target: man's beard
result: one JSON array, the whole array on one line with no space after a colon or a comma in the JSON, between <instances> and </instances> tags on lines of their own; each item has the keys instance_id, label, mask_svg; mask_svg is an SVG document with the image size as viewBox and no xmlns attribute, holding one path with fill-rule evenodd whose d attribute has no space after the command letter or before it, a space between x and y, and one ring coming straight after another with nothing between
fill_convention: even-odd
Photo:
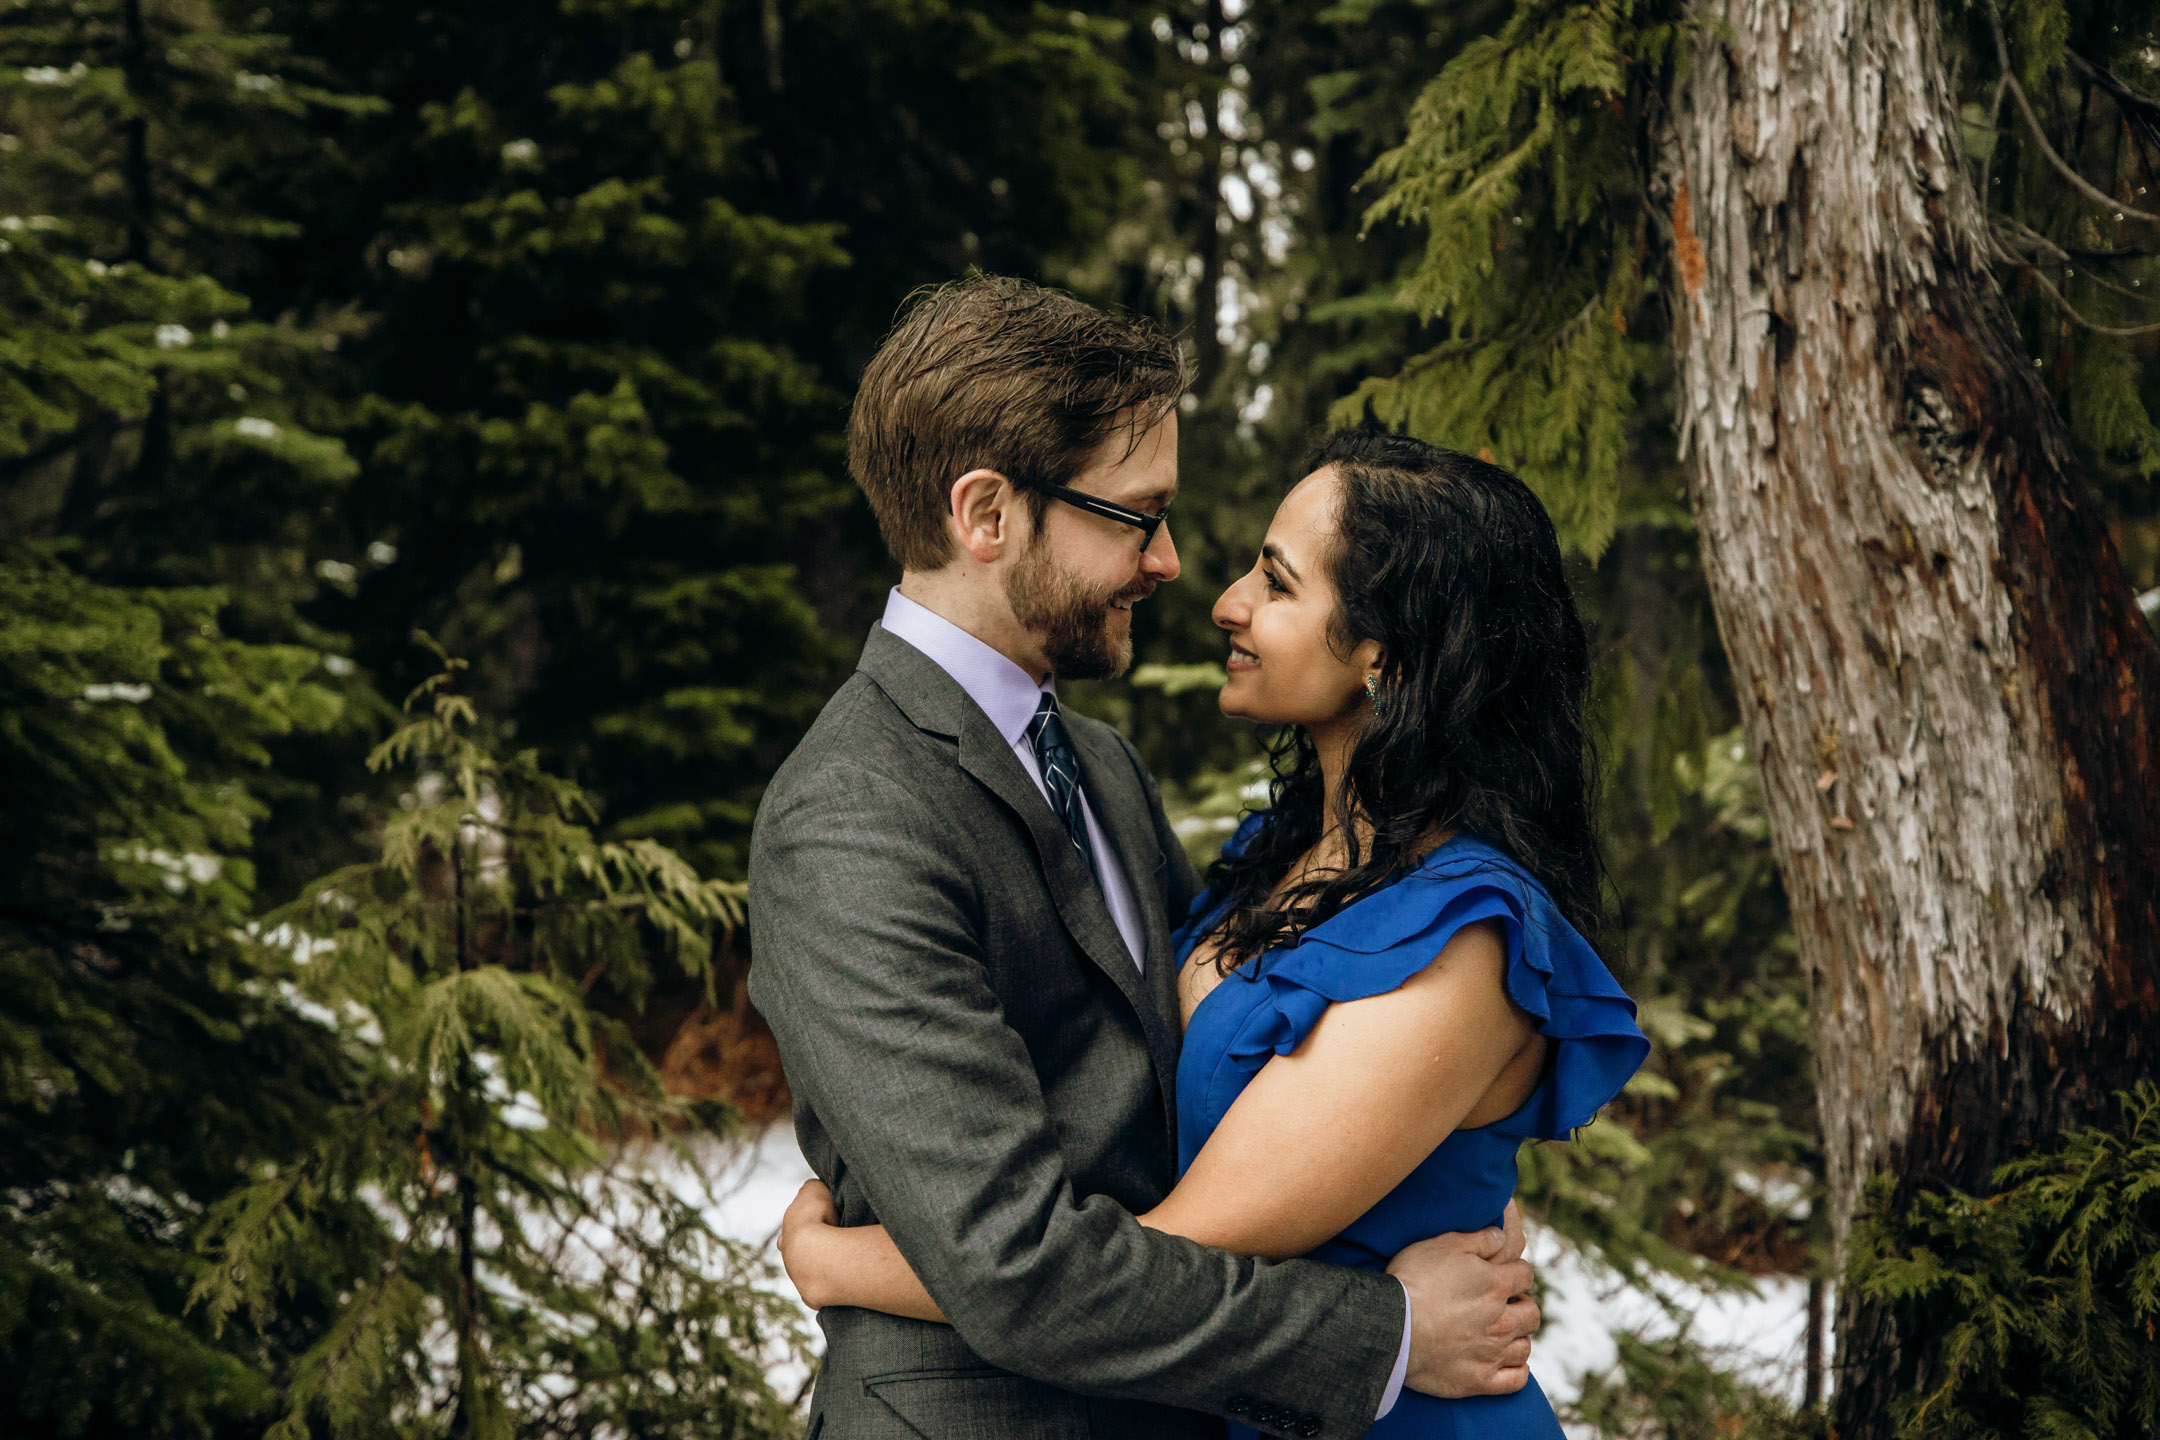
<instances>
[{"instance_id":1,"label":"man's beard","mask_svg":"<svg viewBox=\"0 0 2160 1440\"><path fill-rule=\"evenodd\" d=\"M1121 637L1112 633L1108 607L1114 599L1144 599L1155 587L1149 580L1125 589L1093 590L1057 564L1038 538L1006 577L1005 591L1015 617L1038 641L1056 677L1076 680L1114 678L1123 674L1133 660L1130 632Z\"/></svg>"}]
</instances>

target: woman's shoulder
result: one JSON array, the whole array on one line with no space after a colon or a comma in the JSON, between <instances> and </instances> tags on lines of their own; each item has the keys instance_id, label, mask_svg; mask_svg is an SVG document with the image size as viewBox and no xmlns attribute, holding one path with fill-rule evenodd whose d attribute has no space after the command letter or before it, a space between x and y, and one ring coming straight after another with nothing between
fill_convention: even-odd
<instances>
[{"instance_id":1,"label":"woman's shoulder","mask_svg":"<svg viewBox=\"0 0 2160 1440\"><path fill-rule=\"evenodd\" d=\"M1499 1127L1546 1138L1563 1137L1611 1099L1647 1056L1648 1043L1635 1023L1636 1007L1598 953L1567 920L1542 884L1519 862L1478 837L1458 834L1389 885L1311 929L1270 975L1276 990L1301 989L1336 1003L1393 990L1430 964L1457 935L1482 922L1499 930L1505 955L1502 982L1510 998L1545 1038L1556 1043L1546 1077L1530 1103Z\"/></svg>"}]
</instances>

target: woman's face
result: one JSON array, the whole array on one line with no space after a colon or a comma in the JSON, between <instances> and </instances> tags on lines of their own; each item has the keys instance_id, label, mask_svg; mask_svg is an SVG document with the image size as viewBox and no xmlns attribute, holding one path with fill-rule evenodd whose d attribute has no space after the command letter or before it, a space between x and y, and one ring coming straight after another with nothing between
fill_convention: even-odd
<instances>
[{"instance_id":1,"label":"woman's face","mask_svg":"<svg viewBox=\"0 0 2160 1440\"><path fill-rule=\"evenodd\" d=\"M1211 616L1228 637L1227 681L1219 697L1223 714L1266 724L1298 724L1323 730L1357 715L1371 704L1365 689L1366 677L1379 669L1378 643L1364 639L1345 657L1330 647L1330 630L1338 598L1329 573L1340 484L1338 474L1329 466L1304 477L1279 504L1254 567L1222 593Z\"/></svg>"}]
</instances>

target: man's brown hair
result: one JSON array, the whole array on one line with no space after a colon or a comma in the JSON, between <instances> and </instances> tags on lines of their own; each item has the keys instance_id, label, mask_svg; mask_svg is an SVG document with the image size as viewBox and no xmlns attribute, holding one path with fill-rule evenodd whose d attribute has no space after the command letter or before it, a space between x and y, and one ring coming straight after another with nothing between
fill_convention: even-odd
<instances>
[{"instance_id":1,"label":"man's brown hair","mask_svg":"<svg viewBox=\"0 0 2160 1440\"><path fill-rule=\"evenodd\" d=\"M918 291L866 369L847 426L849 469L871 503L887 548L904 570L941 569L955 551L945 526L951 486L961 475L978 468L998 470L1025 493L1038 520L1046 500L1037 487L1070 483L1104 442L1122 432L1133 446L1176 405L1190 379L1185 359L1169 336L1143 320L1104 313L1058 291L1012 277L979 275Z\"/></svg>"}]
</instances>

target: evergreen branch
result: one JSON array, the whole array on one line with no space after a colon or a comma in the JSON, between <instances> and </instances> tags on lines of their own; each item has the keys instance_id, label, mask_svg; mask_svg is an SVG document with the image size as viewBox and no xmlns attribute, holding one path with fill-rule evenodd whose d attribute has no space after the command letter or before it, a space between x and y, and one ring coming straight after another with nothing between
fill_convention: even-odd
<instances>
[{"instance_id":1,"label":"evergreen branch","mask_svg":"<svg viewBox=\"0 0 2160 1440\"><path fill-rule=\"evenodd\" d=\"M1980 157L1980 173L1978 179L1978 191L1983 208L1989 204L1993 154L1997 143L1995 137L2000 135L2000 116L2002 104L2007 88L2007 76L1998 80L1991 99L1988 122L1990 141L1986 150Z\"/></svg>"},{"instance_id":2,"label":"evergreen branch","mask_svg":"<svg viewBox=\"0 0 2160 1440\"><path fill-rule=\"evenodd\" d=\"M2035 142L2046 159L2083 195L2124 217L2160 224L2160 215L2139 209L2102 191L2065 160L2052 146L2023 86L2012 73L2006 39L1995 0L1987 0L1986 8L2002 73L2001 82L2011 92L2032 131ZM2142 333L2138 332L2103 332L2108 333Z\"/></svg>"},{"instance_id":3,"label":"evergreen branch","mask_svg":"<svg viewBox=\"0 0 2160 1440\"><path fill-rule=\"evenodd\" d=\"M2105 68L2095 64L2073 50L2065 49L2064 53L2077 69L2108 93L2148 146L2160 149L2160 102L2136 92Z\"/></svg>"},{"instance_id":4,"label":"evergreen branch","mask_svg":"<svg viewBox=\"0 0 2160 1440\"><path fill-rule=\"evenodd\" d=\"M251 1284L238 1273L249 1267L250 1259L275 1234L275 1224L301 1186L315 1179L334 1154L347 1149L364 1124L401 1092L395 1086L348 1110L304 1158L288 1165L278 1176L240 1188L212 1205L197 1245L217 1261L199 1278L184 1301L186 1310L206 1302L214 1334L239 1305L261 1314L276 1280L273 1266L257 1258L253 1267L261 1272Z\"/></svg>"},{"instance_id":5,"label":"evergreen branch","mask_svg":"<svg viewBox=\"0 0 2160 1440\"><path fill-rule=\"evenodd\" d=\"M392 1254L370 1290L338 1313L320 1340L295 1360L286 1388L290 1399L286 1415L268 1432L268 1440L306 1440L305 1414L310 1405L326 1398L337 1375L370 1336L369 1323L383 1308L394 1287L412 1284L400 1266L400 1259L410 1247L409 1242ZM333 1421L333 1430L342 1429Z\"/></svg>"},{"instance_id":6,"label":"evergreen branch","mask_svg":"<svg viewBox=\"0 0 2160 1440\"><path fill-rule=\"evenodd\" d=\"M2127 246L2104 250L2067 246L2058 246L2059 252L2065 257L2089 263L2102 263L2148 259L2160 257L2160 248L2149 248L2137 246Z\"/></svg>"},{"instance_id":7,"label":"evergreen branch","mask_svg":"<svg viewBox=\"0 0 2160 1440\"><path fill-rule=\"evenodd\" d=\"M1996 241L2022 242L2028 251L2059 263L2068 263L2076 257L2013 216L1998 215L1990 217L1998 223L1993 228ZM2089 275L2089 282L2126 299L2141 303L2160 303L2160 296L2129 289L2098 275ZM2011 263L2023 265L2031 262L2009 253L1998 250L1999 258ZM2006 225L2015 227L2017 233L2006 233L2002 227Z\"/></svg>"},{"instance_id":8,"label":"evergreen branch","mask_svg":"<svg viewBox=\"0 0 2160 1440\"><path fill-rule=\"evenodd\" d=\"M2054 299L2061 312L2074 323L2093 333L2125 337L2132 337L2160 332L2160 322L2132 327L2108 326L2091 320L2076 309L2070 302L2046 277L2039 268L2028 264L2025 268L2030 276Z\"/></svg>"}]
</instances>

